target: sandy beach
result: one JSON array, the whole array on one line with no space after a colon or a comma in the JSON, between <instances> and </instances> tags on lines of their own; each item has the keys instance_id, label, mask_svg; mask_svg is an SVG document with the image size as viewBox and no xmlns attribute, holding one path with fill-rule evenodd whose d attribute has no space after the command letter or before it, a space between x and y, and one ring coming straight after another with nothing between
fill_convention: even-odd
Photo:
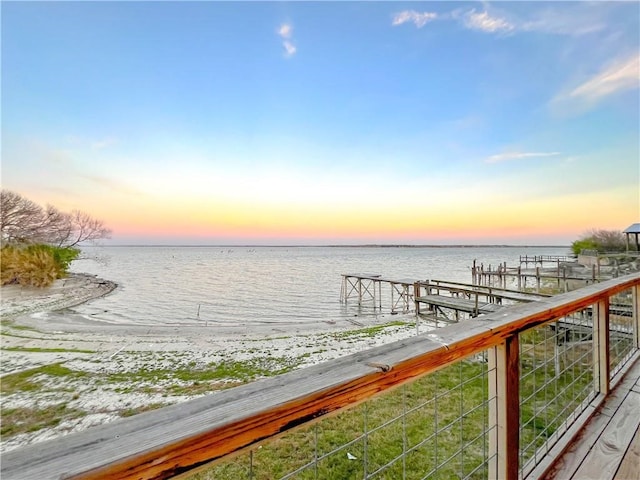
<instances>
[{"instance_id":1,"label":"sandy beach","mask_svg":"<svg viewBox=\"0 0 640 480\"><path fill-rule=\"evenodd\" d=\"M221 325L216 324L144 325L111 324L75 314L71 307L105 295L117 295L118 287L114 283L90 275L74 274L46 289L28 288L14 285L1 287L0 317L2 321L1 366L2 395L1 399L3 428L0 452L86 428L149 409L184 401L241 383L307 366L417 334L414 316L381 316L374 325L359 322L331 325L324 323L301 326L296 324L271 326Z\"/></svg>"}]
</instances>

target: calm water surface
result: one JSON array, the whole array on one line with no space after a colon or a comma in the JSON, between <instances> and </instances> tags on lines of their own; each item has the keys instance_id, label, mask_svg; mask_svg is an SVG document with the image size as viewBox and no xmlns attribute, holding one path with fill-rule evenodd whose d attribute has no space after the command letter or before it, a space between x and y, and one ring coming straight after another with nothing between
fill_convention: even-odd
<instances>
[{"instance_id":1,"label":"calm water surface","mask_svg":"<svg viewBox=\"0 0 640 480\"><path fill-rule=\"evenodd\" d=\"M567 255L568 247L422 247L416 248L386 247L192 247L140 246L136 247L88 247L82 252L87 258L74 261L72 271L90 273L118 283L118 289L108 296L74 308L75 312L92 319L112 323L155 325L209 322L233 325L242 324L314 323L340 321L355 314L374 315L373 309L363 310L352 304L346 306L340 303L341 273L368 273L396 279L440 279L453 281L470 282L472 260L493 265L506 261L508 266L518 266L519 255Z\"/></svg>"}]
</instances>

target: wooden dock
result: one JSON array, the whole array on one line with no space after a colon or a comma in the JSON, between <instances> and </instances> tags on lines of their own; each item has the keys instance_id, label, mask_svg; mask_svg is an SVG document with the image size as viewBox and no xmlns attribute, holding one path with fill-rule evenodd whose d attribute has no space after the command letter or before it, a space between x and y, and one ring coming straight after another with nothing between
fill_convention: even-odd
<instances>
[{"instance_id":1,"label":"wooden dock","mask_svg":"<svg viewBox=\"0 0 640 480\"><path fill-rule=\"evenodd\" d=\"M534 267L539 266L544 267L545 264L559 265L563 263L572 263L576 261L576 259L572 257L563 255L536 255L532 256L526 255L520 255L519 262L521 267L524 265L525 268L529 268L529 263Z\"/></svg>"},{"instance_id":2,"label":"wooden dock","mask_svg":"<svg viewBox=\"0 0 640 480\"><path fill-rule=\"evenodd\" d=\"M487 296L492 303L502 303L503 299L516 302L527 302L543 300L553 295L489 286L468 284L464 283L440 280L429 280L428 283L438 295L442 290L452 294L459 294L466 295L469 299L477 293Z\"/></svg>"},{"instance_id":3,"label":"wooden dock","mask_svg":"<svg viewBox=\"0 0 640 480\"><path fill-rule=\"evenodd\" d=\"M426 305L430 311L434 313L437 319L448 321L459 321L461 313L467 314L470 318L494 312L505 306L517 303L527 303L541 300L549 297L549 295L537 294L502 288L436 280L430 280L422 282L415 282L414 287L414 294L415 310L417 314L421 314L421 305ZM449 311L454 313L451 318Z\"/></svg>"},{"instance_id":4,"label":"wooden dock","mask_svg":"<svg viewBox=\"0 0 640 480\"><path fill-rule=\"evenodd\" d=\"M578 265L576 261L562 261L569 257L557 257L547 259L536 257L530 258L521 256L521 264L517 267L507 267L506 262L497 266L479 264L474 260L472 268L472 284L477 285L493 286L505 288L512 284L520 291L535 288L535 292L540 293L545 284L553 284L557 290L566 292L572 289L569 285L576 283L581 286L589 285L612 277L601 275L594 265L586 272L579 274L574 273L574 267ZM544 267L545 262L556 265L553 267ZM527 268L530 263L535 267Z\"/></svg>"},{"instance_id":5,"label":"wooden dock","mask_svg":"<svg viewBox=\"0 0 640 480\"><path fill-rule=\"evenodd\" d=\"M383 296L382 289L384 284L389 290L390 309L391 313L408 313L412 311L413 301L413 286L416 281L415 279L395 279L385 278L378 274L342 274L342 279L340 299L342 303L348 303L349 299L357 300L357 304L360 306L372 305L374 311L383 309Z\"/></svg>"},{"instance_id":6,"label":"wooden dock","mask_svg":"<svg viewBox=\"0 0 640 480\"><path fill-rule=\"evenodd\" d=\"M391 313L411 313L422 314L420 305L427 305L432 314L439 315L441 320L450 321L459 321L461 312L471 317L496 311L502 306L537 301L547 298L551 295L490 286L469 284L439 280L396 279L384 277L379 274L361 273L342 274L340 299L342 303L357 302L358 307L370 307L376 312L388 307ZM451 317L445 310L453 312L455 318Z\"/></svg>"}]
</instances>

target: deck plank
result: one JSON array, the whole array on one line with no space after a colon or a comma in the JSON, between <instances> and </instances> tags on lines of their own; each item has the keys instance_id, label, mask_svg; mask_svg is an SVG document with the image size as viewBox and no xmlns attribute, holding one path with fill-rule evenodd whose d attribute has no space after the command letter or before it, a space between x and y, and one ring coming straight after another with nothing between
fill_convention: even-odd
<instances>
[{"instance_id":1,"label":"deck plank","mask_svg":"<svg viewBox=\"0 0 640 480\"><path fill-rule=\"evenodd\" d=\"M598 440L583 462L573 478L578 479L589 479L600 480L613 478L623 459L628 447L640 424L640 394L630 391L627 395Z\"/></svg>"},{"instance_id":2,"label":"deck plank","mask_svg":"<svg viewBox=\"0 0 640 480\"><path fill-rule=\"evenodd\" d=\"M629 448L613 480L637 480L640 476L640 426L636 431L636 432Z\"/></svg>"},{"instance_id":3,"label":"deck plank","mask_svg":"<svg viewBox=\"0 0 640 480\"><path fill-rule=\"evenodd\" d=\"M592 414L585 412L586 415L591 416L589 420L577 433L568 443L563 446L559 444L554 447L550 453L551 461L546 465L542 465L531 478L541 478L547 480L562 480L571 479L580 480L579 476L575 476L576 472L583 464L588 454L594 447L629 393L640 384L640 358L632 360L627 370L615 380L615 384L606 399L601 400L595 399L592 408L597 407Z\"/></svg>"},{"instance_id":4,"label":"deck plank","mask_svg":"<svg viewBox=\"0 0 640 480\"><path fill-rule=\"evenodd\" d=\"M572 478L575 473L580 467L586 456L593 446L596 440L601 434L611 420L610 416L599 411L592 416L587 425L582 428L561 456L554 462L552 466L542 478L545 480L562 480Z\"/></svg>"}]
</instances>

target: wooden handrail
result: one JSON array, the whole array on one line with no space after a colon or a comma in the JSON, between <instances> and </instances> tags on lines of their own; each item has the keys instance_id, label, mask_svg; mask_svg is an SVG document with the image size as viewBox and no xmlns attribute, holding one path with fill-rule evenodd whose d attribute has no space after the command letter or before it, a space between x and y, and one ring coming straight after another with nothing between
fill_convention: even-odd
<instances>
[{"instance_id":1,"label":"wooden handrail","mask_svg":"<svg viewBox=\"0 0 640 480\"><path fill-rule=\"evenodd\" d=\"M640 286L640 272L532 303L516 305L486 316L469 320L410 338L286 374L120 420L82 432L8 452L0 456L2 480L31 478L44 479L112 479L168 478L237 451L344 408L355 405L379 393L413 380L469 356L511 341L521 332L593 305L627 289Z\"/></svg>"}]
</instances>

